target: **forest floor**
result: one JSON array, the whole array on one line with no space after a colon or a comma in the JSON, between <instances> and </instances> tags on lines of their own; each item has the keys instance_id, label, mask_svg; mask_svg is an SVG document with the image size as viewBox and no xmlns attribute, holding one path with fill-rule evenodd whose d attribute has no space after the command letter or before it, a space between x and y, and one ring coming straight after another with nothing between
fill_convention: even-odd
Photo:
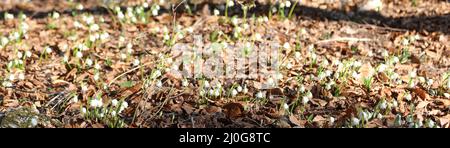
<instances>
[{"instance_id":1,"label":"forest floor","mask_svg":"<svg viewBox=\"0 0 450 148\"><path fill-rule=\"evenodd\" d=\"M290 8L279 9L269 17L270 5L257 4L255 8L250 8L246 20L238 3L229 9L229 19L225 15L224 6L219 3L209 5L205 3L190 6L190 13L183 4L178 7L175 20L170 6L150 3L146 6L134 1L121 5L120 13L124 14L122 19L117 8L108 10L92 1L84 1L80 3L51 0L42 0L14 4L0 1L0 127L66 127L70 128L103 127L176 127L181 128L194 127L198 128L209 127L275 127L280 128L307 127L450 127L450 2L441 0L419 0L385 1L383 8L377 12L361 12L352 4L343 6L339 3L322 0L304 0L296 8L291 19L287 18ZM281 58L278 72L246 79L214 77L191 78L173 73L175 62L180 57L171 53L178 42L194 46L223 45L221 50L226 51L227 45L254 45L278 43ZM248 71L252 71L248 63L243 65Z\"/></svg>"}]
</instances>

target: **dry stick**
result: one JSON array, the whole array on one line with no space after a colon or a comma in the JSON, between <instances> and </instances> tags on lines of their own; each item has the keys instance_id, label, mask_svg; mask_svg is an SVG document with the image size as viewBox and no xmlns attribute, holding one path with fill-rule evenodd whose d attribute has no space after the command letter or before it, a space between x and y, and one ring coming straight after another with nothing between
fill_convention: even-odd
<instances>
[{"instance_id":1,"label":"dry stick","mask_svg":"<svg viewBox=\"0 0 450 148\"><path fill-rule=\"evenodd\" d=\"M349 41L358 42L366 42L373 41L372 39L366 38L360 38L344 37L338 37L340 38L335 38L331 39L323 40L317 42L314 44L320 44L329 42L340 41L344 41L351 42Z\"/></svg>"},{"instance_id":2,"label":"dry stick","mask_svg":"<svg viewBox=\"0 0 450 148\"><path fill-rule=\"evenodd\" d=\"M117 79L118 79L123 76L136 70L151 64L153 64L153 62L150 62L146 63L134 68L127 71L114 78L108 85L109 88L113 82L114 83Z\"/></svg>"}]
</instances>

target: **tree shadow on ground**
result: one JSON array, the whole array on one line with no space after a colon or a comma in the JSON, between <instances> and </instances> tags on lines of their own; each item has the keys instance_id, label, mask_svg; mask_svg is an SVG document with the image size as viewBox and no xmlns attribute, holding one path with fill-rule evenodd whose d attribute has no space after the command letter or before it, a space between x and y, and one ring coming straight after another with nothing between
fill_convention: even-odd
<instances>
[{"instance_id":1,"label":"tree shadow on ground","mask_svg":"<svg viewBox=\"0 0 450 148\"><path fill-rule=\"evenodd\" d=\"M417 15L419 16L397 17L387 17L375 12L357 12L352 15L350 15L346 12L342 10L329 10L305 6L297 6L294 12L295 16L317 20L349 21L361 24L367 24L392 28L400 30L405 30L421 32L423 31L432 32L440 32L446 34L450 34L450 15L449 13L441 15L429 16ZM22 12L33 18L44 18L54 11L23 10L19 8L15 8L13 9L0 11L0 14L7 12L15 14ZM267 5L257 4L256 8L252 9L249 13L254 13L259 16L268 14L267 10L270 10L270 6ZM88 12L96 14L108 14L108 11L102 7L93 7L91 8L87 8L81 11L76 11L79 13ZM201 3L193 7L193 12L198 12L202 11L203 6L208 5L212 11L215 7L223 10L223 5ZM236 15L242 17L242 9L236 6L230 9L230 15ZM73 11L69 9L64 10L58 10L59 12L70 15ZM161 13L171 13L170 9L165 9L161 9ZM183 11L184 7L180 7L177 11ZM0 15L0 20L4 20L3 15Z\"/></svg>"}]
</instances>

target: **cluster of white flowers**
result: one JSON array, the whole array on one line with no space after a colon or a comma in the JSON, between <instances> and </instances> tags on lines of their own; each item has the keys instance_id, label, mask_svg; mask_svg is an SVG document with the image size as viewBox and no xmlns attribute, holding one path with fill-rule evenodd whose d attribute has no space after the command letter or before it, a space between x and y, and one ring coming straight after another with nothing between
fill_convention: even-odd
<instances>
[{"instance_id":1,"label":"cluster of white flowers","mask_svg":"<svg viewBox=\"0 0 450 148\"><path fill-rule=\"evenodd\" d=\"M97 98L90 100L90 106L94 108L101 107L103 106L103 103L101 98Z\"/></svg>"}]
</instances>

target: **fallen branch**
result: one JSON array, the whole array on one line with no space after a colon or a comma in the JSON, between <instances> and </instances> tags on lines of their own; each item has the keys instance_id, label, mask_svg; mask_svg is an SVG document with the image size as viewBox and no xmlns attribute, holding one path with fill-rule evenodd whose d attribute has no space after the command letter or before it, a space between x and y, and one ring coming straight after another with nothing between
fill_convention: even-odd
<instances>
[{"instance_id":1,"label":"fallen branch","mask_svg":"<svg viewBox=\"0 0 450 148\"><path fill-rule=\"evenodd\" d=\"M347 37L344 37L340 38L336 38L325 40L319 41L314 44L321 44L331 42L369 42L374 40L367 38L357 38Z\"/></svg>"}]
</instances>

